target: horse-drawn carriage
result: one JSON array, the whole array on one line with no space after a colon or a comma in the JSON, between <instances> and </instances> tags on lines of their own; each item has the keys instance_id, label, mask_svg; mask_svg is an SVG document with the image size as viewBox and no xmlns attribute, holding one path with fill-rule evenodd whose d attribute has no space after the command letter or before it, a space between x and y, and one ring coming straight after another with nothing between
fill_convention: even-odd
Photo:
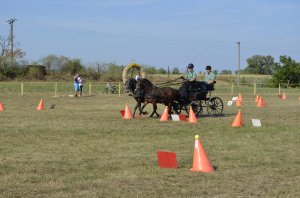
<instances>
[{"instance_id":1,"label":"horse-drawn carriage","mask_svg":"<svg viewBox=\"0 0 300 198\"><path fill-rule=\"evenodd\" d=\"M175 111L179 114L182 110L186 112L187 114L189 111L189 107L193 107L192 108L196 116L200 116L203 112L204 109L206 109L208 115L213 116L217 116L222 114L223 112L223 104L222 100L218 97L212 96L212 92L215 91L213 87L208 88L205 82L200 81L196 81L194 82L185 82L181 85L179 89L180 99L177 101L175 101L173 107ZM187 92L186 97L182 96L185 95L181 93L185 86L187 87Z\"/></svg>"},{"instance_id":2,"label":"horse-drawn carriage","mask_svg":"<svg viewBox=\"0 0 300 198\"><path fill-rule=\"evenodd\" d=\"M200 116L203 112L203 109L206 108L208 115L213 116L217 116L223 114L223 104L222 100L218 97L211 97L214 88L208 88L205 83L200 81L192 82L188 82L184 81L180 78L157 85L153 85L150 81L145 78L137 81L133 78L128 78L124 79L124 74L123 76L123 80L125 84L125 88L132 94L137 102L137 104L134 109L134 114L138 107L141 115L145 106L149 103L153 103L153 111L150 117L154 116L154 112L158 116L156 103L161 103L169 107L169 114L174 113L174 110L178 115L184 111L188 114L189 113L189 109L191 106L196 116ZM176 85L180 85L179 89L175 89L167 86L174 86ZM142 102L145 105L141 106Z\"/></svg>"}]
</instances>

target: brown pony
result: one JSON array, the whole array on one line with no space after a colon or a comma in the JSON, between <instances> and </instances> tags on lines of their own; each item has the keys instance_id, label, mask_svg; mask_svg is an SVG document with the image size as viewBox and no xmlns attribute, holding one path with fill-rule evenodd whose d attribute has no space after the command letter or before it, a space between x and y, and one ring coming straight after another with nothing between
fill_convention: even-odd
<instances>
[{"instance_id":1,"label":"brown pony","mask_svg":"<svg viewBox=\"0 0 300 198\"><path fill-rule=\"evenodd\" d=\"M152 84L149 80L145 79L141 79L137 81L135 91L134 89L134 94L140 95L143 96L144 100L144 104L141 109L141 113L147 104L152 103L153 107L153 111L150 116L151 118L155 113L158 118L160 116L159 115L156 110L157 110L157 103L159 103L163 104L168 107L169 111L169 116L171 113L171 109L173 106L175 101L178 101L180 96L177 90L169 87L157 87Z\"/></svg>"},{"instance_id":2,"label":"brown pony","mask_svg":"<svg viewBox=\"0 0 300 198\"><path fill-rule=\"evenodd\" d=\"M145 102L144 101L144 100L143 96L136 94L134 94L134 91L136 87L137 82L134 78L130 78L126 80L125 85L126 92L130 93L128 94L132 96L133 96L136 101L137 102L135 107L134 108L133 116L134 118L137 109L139 109L139 115L144 114L144 115L148 113L146 112L142 112L141 106L141 103Z\"/></svg>"}]
</instances>

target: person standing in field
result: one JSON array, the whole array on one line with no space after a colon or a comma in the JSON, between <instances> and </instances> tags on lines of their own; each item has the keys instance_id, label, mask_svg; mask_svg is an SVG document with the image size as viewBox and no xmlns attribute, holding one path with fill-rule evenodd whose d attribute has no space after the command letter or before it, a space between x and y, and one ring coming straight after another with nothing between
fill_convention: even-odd
<instances>
[{"instance_id":1,"label":"person standing in field","mask_svg":"<svg viewBox=\"0 0 300 198\"><path fill-rule=\"evenodd\" d=\"M75 93L75 97L78 97L79 91L79 85L78 78L79 76L80 75L76 74L73 79L74 89Z\"/></svg>"},{"instance_id":2,"label":"person standing in field","mask_svg":"<svg viewBox=\"0 0 300 198\"><path fill-rule=\"evenodd\" d=\"M82 96L83 86L84 80L82 76L83 75L79 75L78 77L79 91L79 96Z\"/></svg>"}]
</instances>

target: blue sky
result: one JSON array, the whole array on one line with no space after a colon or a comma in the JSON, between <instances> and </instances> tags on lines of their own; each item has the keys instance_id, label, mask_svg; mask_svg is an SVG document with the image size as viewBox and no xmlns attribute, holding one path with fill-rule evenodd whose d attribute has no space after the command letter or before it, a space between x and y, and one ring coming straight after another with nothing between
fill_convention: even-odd
<instances>
[{"instance_id":1,"label":"blue sky","mask_svg":"<svg viewBox=\"0 0 300 198\"><path fill-rule=\"evenodd\" d=\"M241 41L241 69L247 66L246 59L254 55L272 55L277 62L280 55L287 55L300 62L300 1L294 0L253 0L249 1L235 0L191 0L185 1L163 0L25 0L0 0L0 35L6 37L9 33L9 26L5 21L10 18L17 18L15 25L15 42L20 43L19 47L25 51L27 60L34 61L50 54L63 55L72 58L80 58L84 64L99 62L112 62L125 65L134 60L138 63L167 68L179 67L183 71L187 64L192 62L196 67L195 71L203 71L207 64L220 71L225 69L236 70L238 61L237 54L237 41Z\"/></svg>"}]
</instances>

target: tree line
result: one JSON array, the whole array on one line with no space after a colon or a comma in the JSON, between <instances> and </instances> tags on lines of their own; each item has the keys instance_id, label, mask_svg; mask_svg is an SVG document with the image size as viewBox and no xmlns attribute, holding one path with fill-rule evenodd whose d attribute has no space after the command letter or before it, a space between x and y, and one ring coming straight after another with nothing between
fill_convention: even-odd
<instances>
[{"instance_id":1,"label":"tree line","mask_svg":"<svg viewBox=\"0 0 300 198\"><path fill-rule=\"evenodd\" d=\"M86 79L108 81L121 81L122 72L125 65L118 65L115 63L99 63L85 64L78 58L73 59L65 56L50 55L43 57L39 60L30 63L24 59L26 53L19 48L15 48L13 55L13 65L10 58L12 53L8 49L8 45L7 38L3 37L0 37L0 45L1 49L0 60L0 81L20 79L25 80L62 80L69 81L72 75L79 73L83 75ZM253 74L272 75L272 82L277 84L282 83L288 83L292 85L300 85L300 64L288 56L280 56L280 62L275 62L272 56L255 55L247 59L247 68L240 70L240 74ZM172 68L171 69L159 68L149 65L142 65L142 66L147 74L179 74L181 73L178 67ZM231 75L238 72L237 71L225 70L220 71L214 70L214 73L224 75Z\"/></svg>"}]
</instances>

